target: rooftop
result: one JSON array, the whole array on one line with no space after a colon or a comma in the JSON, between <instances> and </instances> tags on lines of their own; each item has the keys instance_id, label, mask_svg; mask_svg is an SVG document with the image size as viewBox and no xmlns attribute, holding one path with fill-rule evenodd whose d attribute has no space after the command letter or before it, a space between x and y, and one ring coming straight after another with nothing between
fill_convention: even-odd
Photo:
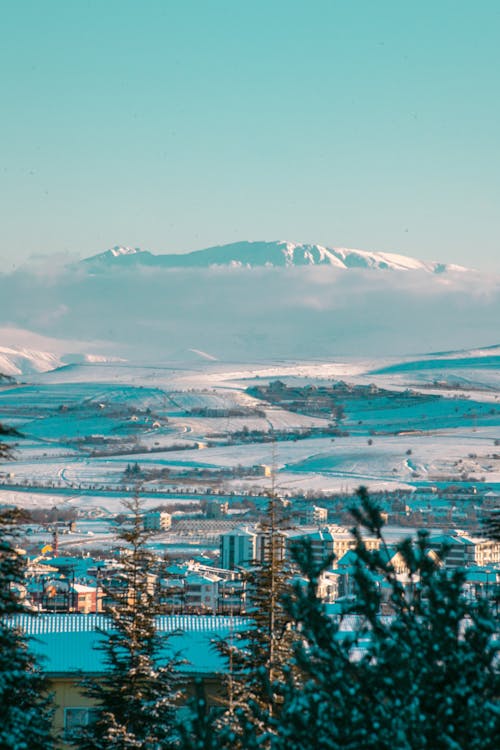
<instances>
[{"instance_id":1,"label":"rooftop","mask_svg":"<svg viewBox=\"0 0 500 750\"><path fill-rule=\"evenodd\" d=\"M104 653L100 647L106 632L112 630L112 622L107 616L98 614L42 614L36 615L19 615L11 620L12 624L23 629L30 639L30 647L37 656L41 658L44 671L49 675L82 674L99 673L105 670ZM157 630L164 638L162 657L166 660L177 655L188 662L182 666L182 671L188 673L215 673L224 670L224 661L213 646L214 641L230 638L233 633L248 626L246 618L227 616L179 615L163 615L156 618Z\"/></svg>"}]
</instances>

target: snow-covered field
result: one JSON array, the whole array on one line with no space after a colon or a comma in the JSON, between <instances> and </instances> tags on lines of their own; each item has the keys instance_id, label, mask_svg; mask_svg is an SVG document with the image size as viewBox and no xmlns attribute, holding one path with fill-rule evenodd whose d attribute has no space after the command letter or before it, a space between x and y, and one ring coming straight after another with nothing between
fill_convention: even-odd
<instances>
[{"instance_id":1,"label":"snow-covered field","mask_svg":"<svg viewBox=\"0 0 500 750\"><path fill-rule=\"evenodd\" d=\"M500 487L500 360L496 348L457 355L436 355L406 360L237 364L205 363L183 368L135 366L120 362L85 362L23 377L25 384L0 386L0 422L15 426L25 437L15 439L15 461L0 468L0 502L33 505L62 503L118 508L120 495L135 491L124 473L128 465L136 462L145 469L192 473L185 478L144 483L143 490L155 504L154 492L177 489L204 492L192 479L193 469L225 470L221 488L238 492L269 489L270 477L251 475L252 466L274 466L276 486L291 494L311 489L328 491L353 489L363 483L375 489L466 482L477 483L479 488ZM320 433L330 422L329 417L297 413L247 394L246 388L278 379L289 386L324 385L340 380L356 386L372 384L392 392L371 397L367 391L344 402L345 416L339 426L343 434L333 437ZM269 443L268 430L277 430L278 441ZM237 477L230 473L237 466L249 470ZM252 435L241 440L242 430Z\"/></svg>"}]
</instances>

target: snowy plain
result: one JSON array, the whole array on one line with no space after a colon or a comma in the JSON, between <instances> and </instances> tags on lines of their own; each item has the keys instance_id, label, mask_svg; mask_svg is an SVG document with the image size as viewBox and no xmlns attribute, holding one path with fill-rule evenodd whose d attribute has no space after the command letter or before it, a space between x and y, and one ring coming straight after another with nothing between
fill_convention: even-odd
<instances>
[{"instance_id":1,"label":"snowy plain","mask_svg":"<svg viewBox=\"0 0 500 750\"><path fill-rule=\"evenodd\" d=\"M291 495L309 490L350 492L363 483L374 489L412 488L446 483L476 483L480 489L500 489L500 382L497 349L409 358L347 359L340 361L295 361L256 363L197 362L188 366L135 365L124 362L81 362L22 376L25 382L0 386L0 422L15 426L25 437L15 441L15 461L0 468L0 502L30 505L61 505L118 509L122 498L136 491L124 471L135 461L148 472L169 472L171 477L144 481L140 490L149 505L176 501L180 498L202 497L209 484L193 481L194 470L215 472L220 492L249 493L270 490L270 477L252 473L252 467L273 466L276 489ZM246 388L278 379L289 386L323 386L342 381L354 387L371 385L386 390L375 399L366 394L346 402L339 435L322 434L332 422L328 417L298 413L247 394ZM280 433L275 443L261 440L269 429ZM240 440L243 429L257 436Z\"/></svg>"}]
</instances>

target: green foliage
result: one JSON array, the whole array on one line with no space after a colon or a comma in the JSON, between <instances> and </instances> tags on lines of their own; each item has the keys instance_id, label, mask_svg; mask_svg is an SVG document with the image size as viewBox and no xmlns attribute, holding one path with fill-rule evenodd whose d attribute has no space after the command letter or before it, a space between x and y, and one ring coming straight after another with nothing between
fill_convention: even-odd
<instances>
[{"instance_id":1,"label":"green foliage","mask_svg":"<svg viewBox=\"0 0 500 750\"><path fill-rule=\"evenodd\" d=\"M266 513L261 520L261 559L253 561L252 567L244 572L244 577L248 601L247 614L251 624L246 630L237 633L227 642L218 645L227 660L227 698L226 711L218 720L221 746L234 748L269 747L274 725L279 714L281 703L280 686L284 679L284 665L290 660L294 633L290 626L291 618L282 605L285 592L289 589L287 564L285 558L284 535L280 532L285 522L284 505L275 494L271 492Z\"/></svg>"},{"instance_id":2,"label":"green foliage","mask_svg":"<svg viewBox=\"0 0 500 750\"><path fill-rule=\"evenodd\" d=\"M180 696L180 683L177 670L180 663L173 655L167 655L166 635L159 634L155 626L155 617L158 612L155 584L159 561L145 546L152 533L144 530L139 502L136 498L131 504L125 504L131 515L131 521L121 529L118 536L123 544L124 571L122 580L106 591L108 600L107 613L112 623L111 630L103 632L102 648L105 657L106 671L101 677L84 682L85 693L94 700L98 711L97 719L82 735L73 739L73 744L84 750L153 750L173 748L175 744L175 723L176 703Z\"/></svg>"},{"instance_id":3,"label":"green foliage","mask_svg":"<svg viewBox=\"0 0 500 750\"><path fill-rule=\"evenodd\" d=\"M331 750L366 748L381 750L475 750L499 747L500 727L498 651L494 636L499 624L485 600L470 602L464 595L464 574L460 571L451 572L440 566L429 551L426 534L421 534L416 543L405 540L396 547L407 567L406 582L397 575L384 540L380 512L362 488L359 493L360 505L354 509L357 563L355 572L357 595L350 614L337 621L328 616L316 593L317 570L313 570L305 548L296 557L310 580L307 588L297 587L287 606L300 627L303 640L296 649L296 660L304 675L304 682L299 692L290 679L286 685L279 732L272 747L290 750L306 750L319 747ZM363 544L362 529L380 539L380 549L372 552ZM342 629L348 621L351 628L350 634Z\"/></svg>"},{"instance_id":4,"label":"green foliage","mask_svg":"<svg viewBox=\"0 0 500 750\"><path fill-rule=\"evenodd\" d=\"M188 719L178 725L179 740L176 750L218 750L225 746L221 740L218 718L218 711L209 707L202 679L195 680L195 694L188 706L190 713Z\"/></svg>"},{"instance_id":5,"label":"green foliage","mask_svg":"<svg viewBox=\"0 0 500 750\"><path fill-rule=\"evenodd\" d=\"M0 440L0 459L4 460L8 460L12 459L12 450L10 445ZM19 436L21 435L18 431L11 427L6 426L0 423L0 436Z\"/></svg>"},{"instance_id":6,"label":"green foliage","mask_svg":"<svg viewBox=\"0 0 500 750\"><path fill-rule=\"evenodd\" d=\"M28 613L20 597L24 584L24 560L17 551L15 545L15 524L18 519L18 513L13 510L0 513L0 715L0 749L5 750L48 750L54 746L54 740L51 736L52 710L51 699L47 692L47 683L35 659L29 650L29 645L21 631L13 627L10 618Z\"/></svg>"}]
</instances>

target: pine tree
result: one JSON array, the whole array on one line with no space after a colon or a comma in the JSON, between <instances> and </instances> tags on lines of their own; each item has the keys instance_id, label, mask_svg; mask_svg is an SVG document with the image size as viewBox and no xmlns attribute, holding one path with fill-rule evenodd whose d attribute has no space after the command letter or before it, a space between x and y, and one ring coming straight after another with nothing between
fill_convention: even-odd
<instances>
[{"instance_id":1,"label":"pine tree","mask_svg":"<svg viewBox=\"0 0 500 750\"><path fill-rule=\"evenodd\" d=\"M146 548L152 533L144 529L138 498L125 505L131 515L131 520L120 532L118 537L125 545L123 587L104 590L109 600L106 610L111 622L111 628L103 634L102 648L105 658L106 670L102 677L86 681L84 687L86 694L96 702L97 719L72 743L82 750L166 750L175 746L175 725L176 703L180 696L180 681L177 669L180 663L174 656L166 656L168 636L159 634L156 628L157 602L155 595L155 578L160 561Z\"/></svg>"},{"instance_id":2,"label":"pine tree","mask_svg":"<svg viewBox=\"0 0 500 750\"><path fill-rule=\"evenodd\" d=\"M178 725L178 731L179 737L177 750L219 750L225 746L221 737L217 710L211 709L208 703L202 679L198 678L195 682L195 694L188 704L189 715L187 719Z\"/></svg>"},{"instance_id":3,"label":"pine tree","mask_svg":"<svg viewBox=\"0 0 500 750\"><path fill-rule=\"evenodd\" d=\"M283 597L288 588L288 574L285 553L285 539L282 531L285 516L282 501L275 493L271 491L266 513L261 520L261 555L244 574L244 578L249 606L247 614L251 622L250 627L235 634L231 641L220 645L220 649L227 659L228 671L226 682L228 697L226 711L220 721L221 728L220 737L223 746L248 749L269 747L278 720L281 702L280 694L286 667L292 652L293 633L290 616L285 610L282 604Z\"/></svg>"},{"instance_id":4,"label":"pine tree","mask_svg":"<svg viewBox=\"0 0 500 750\"><path fill-rule=\"evenodd\" d=\"M315 562L310 543L307 539L295 543L292 553L294 558L306 577L306 585L301 581L295 582L293 594L287 597L285 604L296 625L301 637L295 644L293 661L301 674L301 683L297 685L292 668L289 669L283 693L283 703L278 734L273 739L272 747L281 750L307 750L319 747L326 750L354 749L365 747L364 731L356 726L361 713L370 709L362 703L362 676L351 658L356 646L356 642L343 640L340 623L328 615L324 603L318 598L317 589L321 573L330 565L331 561Z\"/></svg>"},{"instance_id":5,"label":"pine tree","mask_svg":"<svg viewBox=\"0 0 500 750\"><path fill-rule=\"evenodd\" d=\"M12 450L10 445L0 440L0 459L7 460L12 459ZM0 436L20 436L20 433L18 431L11 427L6 426L0 423Z\"/></svg>"},{"instance_id":6,"label":"pine tree","mask_svg":"<svg viewBox=\"0 0 500 750\"><path fill-rule=\"evenodd\" d=\"M0 513L0 749L5 750L48 750L54 746L54 739L51 735L52 707L47 682L29 649L29 645L21 630L15 628L11 618L28 613L19 596L24 583L24 562L15 546L15 523L19 515L14 509Z\"/></svg>"},{"instance_id":7,"label":"pine tree","mask_svg":"<svg viewBox=\"0 0 500 750\"><path fill-rule=\"evenodd\" d=\"M467 750L492 749L499 746L500 732L498 649L495 639L498 623L485 600L472 602L463 595L464 573L441 568L429 551L426 533L420 534L416 543L406 540L397 546L409 572L409 584L403 586L390 563L383 535L383 522L379 511L362 487L359 493L360 506L354 509L357 563L355 576L358 590L353 609L355 633L347 638L340 624L328 616L316 593L317 572L306 549L297 556L308 574L309 584L306 590L297 587L289 606L292 615L300 622L304 642L296 647L296 658L306 675L300 693L289 680L285 693L279 735L273 745L275 749L306 750L319 747L331 750L366 748L381 750ZM379 538L381 546L378 551L369 551L362 541L362 528ZM384 586L390 593L391 616L381 616Z\"/></svg>"}]
</instances>

